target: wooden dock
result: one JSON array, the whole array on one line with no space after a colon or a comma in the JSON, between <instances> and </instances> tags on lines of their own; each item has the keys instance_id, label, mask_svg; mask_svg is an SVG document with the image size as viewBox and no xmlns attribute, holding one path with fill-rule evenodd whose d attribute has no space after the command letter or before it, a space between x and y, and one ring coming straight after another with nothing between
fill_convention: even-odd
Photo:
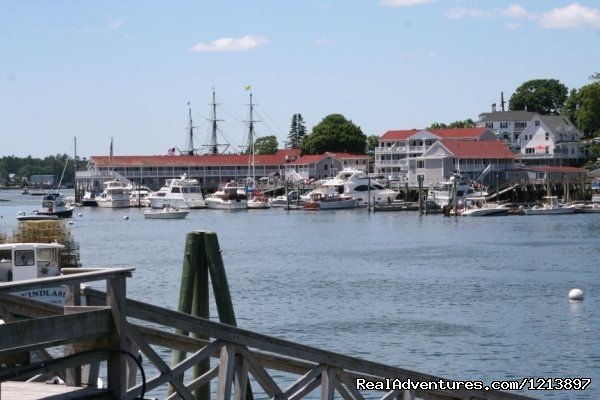
<instances>
[{"instance_id":1,"label":"wooden dock","mask_svg":"<svg viewBox=\"0 0 600 400\"><path fill-rule=\"evenodd\" d=\"M506 392L477 390L411 390L393 389L364 391L356 388L358 378L377 383L396 379L404 381L423 382L438 381L443 378L323 350L126 298L126 280L133 272L133 268L111 269L69 269L64 276L0 284L0 315L7 323L0 325L0 359L28 351L35 352L42 362L20 365L3 365L0 371L0 399L5 400L26 400L22 392L40 388L47 399L55 399L81 395L102 399L136 399L155 389L166 391L166 384L172 388L167 398L194 399L199 388L205 388L208 395L199 397L206 400L212 396L218 400L268 398L297 400L318 393L321 399L361 400L377 396L383 400L400 399L452 400L463 399L494 400L525 400L531 397ZM54 286L67 284L70 294L64 307L40 302L17 295L11 292ZM26 379L41 373L57 374L66 381L65 392L53 393L60 386L12 382ZM107 364L107 389L79 388L87 382L95 382L100 361ZM179 351L184 357L170 365L159 354L164 354L159 348ZM100 280L106 281L106 292L90 289L80 289L80 284ZM64 356L51 356L47 348L64 347ZM138 350L143 354L145 364L135 361ZM82 296L87 300L86 306L79 306ZM188 372L196 368L194 375ZM86 394L77 390L88 390Z\"/></svg>"}]
</instances>

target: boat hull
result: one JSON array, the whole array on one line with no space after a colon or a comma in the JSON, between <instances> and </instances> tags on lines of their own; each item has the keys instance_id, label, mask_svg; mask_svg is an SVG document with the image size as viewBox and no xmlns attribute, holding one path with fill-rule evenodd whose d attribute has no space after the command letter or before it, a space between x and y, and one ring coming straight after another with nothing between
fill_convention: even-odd
<instances>
[{"instance_id":1,"label":"boat hull","mask_svg":"<svg viewBox=\"0 0 600 400\"><path fill-rule=\"evenodd\" d=\"M230 210L236 210L247 209L247 201L243 200L216 201L211 199L207 199L206 204L209 209Z\"/></svg>"},{"instance_id":2,"label":"boat hull","mask_svg":"<svg viewBox=\"0 0 600 400\"><path fill-rule=\"evenodd\" d=\"M330 201L310 202L304 203L304 209L309 210L322 210L345 209L351 209L357 207L357 203L355 199L346 199L348 200Z\"/></svg>"},{"instance_id":3,"label":"boat hull","mask_svg":"<svg viewBox=\"0 0 600 400\"><path fill-rule=\"evenodd\" d=\"M186 218L190 211L184 210L179 210L177 211L165 211L167 212L160 211L156 212L152 211L147 211L143 214L145 219L182 219Z\"/></svg>"},{"instance_id":4,"label":"boat hull","mask_svg":"<svg viewBox=\"0 0 600 400\"><path fill-rule=\"evenodd\" d=\"M126 208L130 207L130 201L128 197L127 199L123 199L115 200L117 199L109 200L104 200L98 199L96 200L97 204L98 207L103 208Z\"/></svg>"},{"instance_id":5,"label":"boat hull","mask_svg":"<svg viewBox=\"0 0 600 400\"><path fill-rule=\"evenodd\" d=\"M197 209L206 208L208 203L203 199L198 199L192 198L188 199L180 198L158 197L150 197L149 199L151 208L161 209L168 205L169 206L179 208L184 208Z\"/></svg>"},{"instance_id":6,"label":"boat hull","mask_svg":"<svg viewBox=\"0 0 600 400\"><path fill-rule=\"evenodd\" d=\"M559 207L561 208L543 209L544 208L537 209L531 208L533 209L524 209L523 212L526 215L553 215L570 214L575 212L575 207Z\"/></svg>"}]
</instances>

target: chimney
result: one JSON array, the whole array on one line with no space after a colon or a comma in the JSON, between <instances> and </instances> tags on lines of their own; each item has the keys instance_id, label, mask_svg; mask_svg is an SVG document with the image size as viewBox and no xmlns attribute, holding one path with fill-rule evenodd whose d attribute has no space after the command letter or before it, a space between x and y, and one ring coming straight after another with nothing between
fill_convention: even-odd
<instances>
[{"instance_id":1,"label":"chimney","mask_svg":"<svg viewBox=\"0 0 600 400\"><path fill-rule=\"evenodd\" d=\"M501 111L504 112L505 110L505 103L504 99L503 92L501 92Z\"/></svg>"},{"instance_id":2,"label":"chimney","mask_svg":"<svg viewBox=\"0 0 600 400\"><path fill-rule=\"evenodd\" d=\"M496 112L496 103L494 103L490 106L492 107L492 112Z\"/></svg>"}]
</instances>

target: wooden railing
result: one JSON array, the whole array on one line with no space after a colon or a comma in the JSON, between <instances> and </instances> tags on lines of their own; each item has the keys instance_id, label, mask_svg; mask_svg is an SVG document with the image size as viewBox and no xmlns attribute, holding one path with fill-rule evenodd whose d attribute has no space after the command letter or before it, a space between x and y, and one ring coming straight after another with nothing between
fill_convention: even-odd
<instances>
[{"instance_id":1,"label":"wooden railing","mask_svg":"<svg viewBox=\"0 0 600 400\"><path fill-rule=\"evenodd\" d=\"M125 298L125 279L133 269L105 269L101 270L85 270L81 273L54 278L0 284L0 315L8 322L0 326L0 357L26 351L38 351L45 363L26 367L3 368L0 372L0 382L21 375L32 375L41 371L58 371L107 360L108 390L106 398L133 399L148 391L164 389L165 384L170 384L174 390L167 398L193 399L195 390L214 381L216 390L210 393L219 400L243 400L251 398L297 399L317 395L322 399L361 400L365 398L398 399L407 400L416 398L434 400L466 399L513 400L531 398L521 395L497 391L400 389L373 391L357 390L356 382L360 379L371 382L394 380L418 382L437 382L443 378L344 355L261 334L130 299ZM101 280L107 281L107 293L85 287L81 293L88 306L56 306L25 298L9 292L68 284L72 288L69 303L77 303L80 283ZM138 347L157 373L138 383L130 378L136 373L134 363L127 363L127 355L133 352L133 346ZM174 365L168 365L159 354L158 347L185 352L185 358ZM74 350L71 356L52 359L44 349L58 345L72 345ZM186 381L186 372L210 358L217 360L202 373ZM14 314L32 318L15 321ZM77 377L76 368L69 373ZM87 350L80 350L83 341ZM126 374L128 365L130 373L129 380Z\"/></svg>"}]
</instances>

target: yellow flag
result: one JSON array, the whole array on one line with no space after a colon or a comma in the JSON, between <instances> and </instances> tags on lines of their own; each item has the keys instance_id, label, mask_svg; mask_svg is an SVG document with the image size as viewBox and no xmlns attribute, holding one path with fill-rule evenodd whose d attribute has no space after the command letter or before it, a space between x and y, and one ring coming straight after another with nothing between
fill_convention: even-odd
<instances>
[{"instance_id":1,"label":"yellow flag","mask_svg":"<svg viewBox=\"0 0 600 400\"><path fill-rule=\"evenodd\" d=\"M247 91L252 89L251 85L246 86L245 88Z\"/></svg>"}]
</instances>

